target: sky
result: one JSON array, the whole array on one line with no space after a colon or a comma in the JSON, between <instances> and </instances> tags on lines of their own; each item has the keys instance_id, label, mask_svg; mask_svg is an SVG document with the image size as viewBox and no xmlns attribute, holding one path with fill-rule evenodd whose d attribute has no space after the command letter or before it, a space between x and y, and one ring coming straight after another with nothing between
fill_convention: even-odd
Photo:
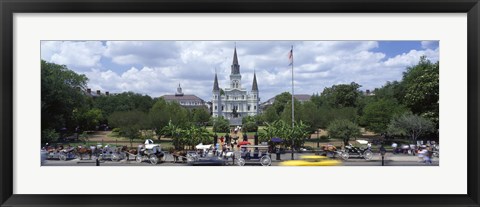
<instances>
[{"instance_id":1,"label":"sky","mask_svg":"<svg viewBox=\"0 0 480 207\"><path fill-rule=\"evenodd\" d=\"M211 101L215 73L217 72L220 88L228 87L234 48L236 46L242 81L242 87L251 90L254 72L256 73L261 103L285 91L291 92L292 71L288 57L289 51L293 45L293 63L295 94L308 94L321 93L324 88L337 84L347 84L355 82L361 85L361 90L371 90L381 87L388 81L401 80L402 74L408 67L416 64L422 55L434 62L439 61L439 41L433 41L41 41L41 59L65 66L79 74L85 74L89 80L87 85L92 91L101 90L102 92L119 93L130 91L154 97L175 93L179 83L181 84L184 94L194 94L206 101Z\"/></svg>"}]
</instances>

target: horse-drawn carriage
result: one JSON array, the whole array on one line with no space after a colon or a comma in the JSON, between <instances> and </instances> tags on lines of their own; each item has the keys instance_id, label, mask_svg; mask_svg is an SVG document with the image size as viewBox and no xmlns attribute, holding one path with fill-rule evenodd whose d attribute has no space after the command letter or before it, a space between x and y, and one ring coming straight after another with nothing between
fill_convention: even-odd
<instances>
[{"instance_id":1,"label":"horse-drawn carriage","mask_svg":"<svg viewBox=\"0 0 480 207\"><path fill-rule=\"evenodd\" d=\"M397 143L392 143L392 153L395 154L406 154L415 156L419 152L421 147L424 144L416 144L418 145L412 144L401 144L399 147Z\"/></svg>"},{"instance_id":2,"label":"horse-drawn carriage","mask_svg":"<svg viewBox=\"0 0 480 207\"><path fill-rule=\"evenodd\" d=\"M341 151L340 152L340 157L345 160L348 160L351 155L364 158L366 160L371 160L373 157L373 153L371 150L371 145L368 141L364 140L356 140L356 141L359 145L360 146L355 146L350 143Z\"/></svg>"},{"instance_id":3,"label":"horse-drawn carriage","mask_svg":"<svg viewBox=\"0 0 480 207\"><path fill-rule=\"evenodd\" d=\"M331 144L321 145L321 151L316 153L316 155L322 155L331 158L335 158L337 154L341 154L341 150L340 152L334 145Z\"/></svg>"},{"instance_id":4,"label":"horse-drawn carriage","mask_svg":"<svg viewBox=\"0 0 480 207\"><path fill-rule=\"evenodd\" d=\"M239 166L243 166L248 163L251 164L255 163L259 163L263 166L270 166L272 161L268 152L269 147L266 145L242 145L241 144L240 149L239 155L236 155L236 161Z\"/></svg>"},{"instance_id":5,"label":"horse-drawn carriage","mask_svg":"<svg viewBox=\"0 0 480 207\"><path fill-rule=\"evenodd\" d=\"M190 151L186 153L187 163L190 165L225 165L226 163L222 156L217 156L215 152L213 150L213 146L211 145L203 145L201 142L199 145L195 146L196 151Z\"/></svg>"},{"instance_id":6,"label":"horse-drawn carriage","mask_svg":"<svg viewBox=\"0 0 480 207\"><path fill-rule=\"evenodd\" d=\"M147 139L144 145L139 145L138 147L137 154L133 156L135 156L137 162L149 161L150 163L155 165L156 164L160 161L165 161L166 153L162 151L161 150L161 146L158 144L154 144L153 140L149 139ZM131 155L133 155L129 152L126 152Z\"/></svg>"},{"instance_id":7,"label":"horse-drawn carriage","mask_svg":"<svg viewBox=\"0 0 480 207\"><path fill-rule=\"evenodd\" d=\"M97 158L100 160L107 160L109 159L113 161L117 162L126 158L126 154L127 146L119 147L115 147L108 144L101 148L96 148L98 149L96 155L97 153Z\"/></svg>"},{"instance_id":8,"label":"horse-drawn carriage","mask_svg":"<svg viewBox=\"0 0 480 207\"><path fill-rule=\"evenodd\" d=\"M74 159L75 157L75 148L70 146L64 148L63 145L60 145L56 147L52 147L50 146L46 147L47 159L58 159L64 161L68 159Z\"/></svg>"}]
</instances>

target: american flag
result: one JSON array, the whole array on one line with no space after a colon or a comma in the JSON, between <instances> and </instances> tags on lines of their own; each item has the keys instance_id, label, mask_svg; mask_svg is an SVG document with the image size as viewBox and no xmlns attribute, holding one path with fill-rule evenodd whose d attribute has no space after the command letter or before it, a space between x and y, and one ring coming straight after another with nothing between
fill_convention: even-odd
<instances>
[{"instance_id":1,"label":"american flag","mask_svg":"<svg viewBox=\"0 0 480 207\"><path fill-rule=\"evenodd\" d=\"M293 65L293 48L292 48L289 53L288 56L289 62L289 66Z\"/></svg>"}]
</instances>

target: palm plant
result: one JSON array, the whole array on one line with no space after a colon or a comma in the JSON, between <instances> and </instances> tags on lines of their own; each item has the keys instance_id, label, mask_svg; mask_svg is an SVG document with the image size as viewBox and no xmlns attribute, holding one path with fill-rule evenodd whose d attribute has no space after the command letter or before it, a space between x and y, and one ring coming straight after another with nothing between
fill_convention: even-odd
<instances>
[{"instance_id":1,"label":"palm plant","mask_svg":"<svg viewBox=\"0 0 480 207\"><path fill-rule=\"evenodd\" d=\"M165 134L170 135L172 139L173 144L175 148L175 149L179 149L183 148L184 144L183 139L182 141L182 136L180 136L182 130L179 127L172 123L171 119L168 124L162 129L162 133Z\"/></svg>"}]
</instances>

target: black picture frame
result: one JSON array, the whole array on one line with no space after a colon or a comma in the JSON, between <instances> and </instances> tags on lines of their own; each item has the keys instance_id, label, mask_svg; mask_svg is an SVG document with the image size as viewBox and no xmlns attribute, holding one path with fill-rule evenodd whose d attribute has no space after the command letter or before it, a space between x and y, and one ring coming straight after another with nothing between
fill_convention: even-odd
<instances>
[{"instance_id":1,"label":"black picture frame","mask_svg":"<svg viewBox=\"0 0 480 207\"><path fill-rule=\"evenodd\" d=\"M479 131L478 127L479 107L479 50L480 46L479 37L479 20L480 6L478 0L411 0L407 1L393 0L298 0L258 0L252 1L238 0L121 0L0 0L1 20L1 40L0 61L1 65L0 82L0 111L1 117L0 132L1 136L0 147L0 206L376 206L380 205L403 206L479 206ZM468 37L468 176L467 195L364 195L360 194L352 195L87 195L27 195L13 194L13 119L13 104L13 14L18 13L115 13L119 12L151 13L155 12L176 13L205 13L210 12L219 13L278 13L282 12L303 13L316 13L320 12L339 13L467 13ZM377 186L382 189L389 186Z\"/></svg>"}]
</instances>

